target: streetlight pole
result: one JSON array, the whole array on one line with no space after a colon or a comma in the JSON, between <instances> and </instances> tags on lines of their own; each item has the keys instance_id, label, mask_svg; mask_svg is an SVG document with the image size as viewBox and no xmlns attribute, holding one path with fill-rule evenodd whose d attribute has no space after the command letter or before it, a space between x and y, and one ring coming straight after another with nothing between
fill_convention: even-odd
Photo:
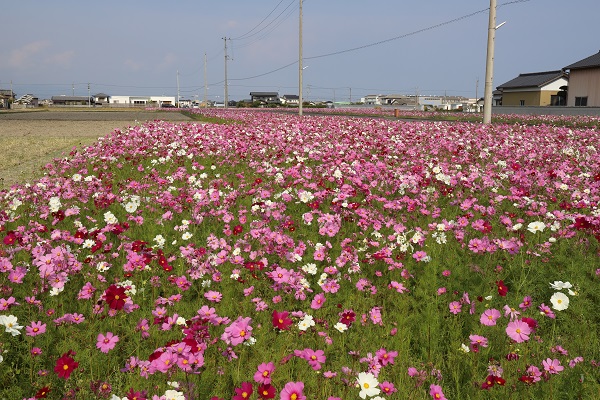
<instances>
[{"instance_id":1,"label":"streetlight pole","mask_svg":"<svg viewBox=\"0 0 600 400\"><path fill-rule=\"evenodd\" d=\"M492 102L493 96L492 92L493 80L494 47L496 26L496 0L490 0L489 22L488 27L487 55L486 64L486 72L484 94L484 101L483 124L491 124Z\"/></svg>"},{"instance_id":2,"label":"streetlight pole","mask_svg":"<svg viewBox=\"0 0 600 400\"><path fill-rule=\"evenodd\" d=\"M303 0L299 0L299 116L302 116L303 112L303 92L302 94L303 86L303 52L302 31L303 31L302 26L303 11L302 10Z\"/></svg>"}]
</instances>

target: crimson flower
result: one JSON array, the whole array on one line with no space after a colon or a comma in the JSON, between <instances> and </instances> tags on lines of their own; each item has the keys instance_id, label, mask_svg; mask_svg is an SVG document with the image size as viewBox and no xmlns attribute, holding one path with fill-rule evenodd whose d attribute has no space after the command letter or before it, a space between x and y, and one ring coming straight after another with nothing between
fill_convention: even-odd
<instances>
[{"instance_id":1,"label":"crimson flower","mask_svg":"<svg viewBox=\"0 0 600 400\"><path fill-rule=\"evenodd\" d=\"M105 300L111 309L118 310L122 310L125 304L125 300L129 297L125 293L125 288L119 286L112 284L114 285L109 286L104 295Z\"/></svg>"},{"instance_id":2,"label":"crimson flower","mask_svg":"<svg viewBox=\"0 0 600 400\"><path fill-rule=\"evenodd\" d=\"M34 396L35 399L39 399L46 398L49 392L50 392L50 388L47 386L45 386L38 390L38 391Z\"/></svg>"},{"instance_id":3,"label":"crimson flower","mask_svg":"<svg viewBox=\"0 0 600 400\"><path fill-rule=\"evenodd\" d=\"M3 243L7 245L11 245L15 243L17 239L17 237L14 231L7 231L7 233L3 240Z\"/></svg>"},{"instance_id":4,"label":"crimson flower","mask_svg":"<svg viewBox=\"0 0 600 400\"><path fill-rule=\"evenodd\" d=\"M496 282L498 289L498 294L503 297L504 297L507 295L508 291L508 287L504 284L503 280L500 280Z\"/></svg>"},{"instance_id":5,"label":"crimson flower","mask_svg":"<svg viewBox=\"0 0 600 400\"><path fill-rule=\"evenodd\" d=\"M279 312L275 310L274 310L272 314L272 322L274 327L281 330L288 330L289 328L292 324L292 320L288 317L289 313L287 311Z\"/></svg>"},{"instance_id":6,"label":"crimson flower","mask_svg":"<svg viewBox=\"0 0 600 400\"><path fill-rule=\"evenodd\" d=\"M57 373L60 378L68 379L73 371L77 368L79 364L70 355L75 353L69 351L61 356L57 361L54 371Z\"/></svg>"},{"instance_id":7,"label":"crimson flower","mask_svg":"<svg viewBox=\"0 0 600 400\"><path fill-rule=\"evenodd\" d=\"M248 382L242 382L241 387L239 388L235 388L235 393L237 393L233 396L232 400L245 400L249 399L253 392L253 390L252 383Z\"/></svg>"},{"instance_id":8,"label":"crimson flower","mask_svg":"<svg viewBox=\"0 0 600 400\"><path fill-rule=\"evenodd\" d=\"M134 392L133 388L130 388L130 390L126 395L127 399L130 400L147 400L147 393L145 390L140 392L136 391Z\"/></svg>"},{"instance_id":9,"label":"crimson flower","mask_svg":"<svg viewBox=\"0 0 600 400\"><path fill-rule=\"evenodd\" d=\"M259 386L258 385L257 391L258 395L261 400L266 399L271 399L275 398L276 394L276 388L273 386L269 384L263 384Z\"/></svg>"}]
</instances>

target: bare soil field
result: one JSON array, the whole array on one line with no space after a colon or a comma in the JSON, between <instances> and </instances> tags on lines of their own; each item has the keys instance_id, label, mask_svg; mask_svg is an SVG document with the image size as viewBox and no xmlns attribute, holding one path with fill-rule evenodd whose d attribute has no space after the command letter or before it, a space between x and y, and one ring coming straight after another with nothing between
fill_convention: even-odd
<instances>
[{"instance_id":1,"label":"bare soil field","mask_svg":"<svg viewBox=\"0 0 600 400\"><path fill-rule=\"evenodd\" d=\"M112 110L100 109L96 110L78 109L39 110L0 111L0 190L9 188L12 184L29 182L43 175L42 167L54 158L66 156L74 147L81 148L94 143L98 138L106 135L117 129L125 128L147 120L192 121L177 111L148 111L141 109Z\"/></svg>"}]
</instances>

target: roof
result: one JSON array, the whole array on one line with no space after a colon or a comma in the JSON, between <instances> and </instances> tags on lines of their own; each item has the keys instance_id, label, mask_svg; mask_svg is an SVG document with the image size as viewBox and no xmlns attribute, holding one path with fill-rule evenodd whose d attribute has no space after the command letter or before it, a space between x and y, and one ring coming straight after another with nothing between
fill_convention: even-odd
<instances>
[{"instance_id":1,"label":"roof","mask_svg":"<svg viewBox=\"0 0 600 400\"><path fill-rule=\"evenodd\" d=\"M598 68L600 68L600 50L599 52L593 55L579 61L575 63L569 65L563 68L563 70L572 69Z\"/></svg>"},{"instance_id":2,"label":"roof","mask_svg":"<svg viewBox=\"0 0 600 400\"><path fill-rule=\"evenodd\" d=\"M525 88L526 87L542 87L559 79L562 78L568 79L568 75L561 70L553 71L520 74L519 76L497 87L499 89Z\"/></svg>"},{"instance_id":3,"label":"roof","mask_svg":"<svg viewBox=\"0 0 600 400\"><path fill-rule=\"evenodd\" d=\"M253 96L273 96L277 97L278 96L278 92L250 92L250 95Z\"/></svg>"},{"instance_id":4,"label":"roof","mask_svg":"<svg viewBox=\"0 0 600 400\"><path fill-rule=\"evenodd\" d=\"M88 101L89 98L86 96L73 96L59 95L57 96L52 96L52 101L84 101L82 100Z\"/></svg>"},{"instance_id":5,"label":"roof","mask_svg":"<svg viewBox=\"0 0 600 400\"><path fill-rule=\"evenodd\" d=\"M288 94L283 96L284 99L299 99L299 95Z\"/></svg>"}]
</instances>

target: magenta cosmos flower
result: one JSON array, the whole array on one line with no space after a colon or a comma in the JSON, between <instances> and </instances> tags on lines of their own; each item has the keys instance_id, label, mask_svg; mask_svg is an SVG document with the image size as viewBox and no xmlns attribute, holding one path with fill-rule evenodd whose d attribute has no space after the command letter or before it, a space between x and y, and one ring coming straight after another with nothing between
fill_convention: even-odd
<instances>
[{"instance_id":1,"label":"magenta cosmos flower","mask_svg":"<svg viewBox=\"0 0 600 400\"><path fill-rule=\"evenodd\" d=\"M262 384L267 385L271 383L271 376L275 368L273 361L268 363L263 363L258 366L257 370L254 375L255 382Z\"/></svg>"},{"instance_id":2,"label":"magenta cosmos flower","mask_svg":"<svg viewBox=\"0 0 600 400\"><path fill-rule=\"evenodd\" d=\"M446 400L446 398L442 390L441 386L437 385L431 384L429 393L432 398L436 400Z\"/></svg>"},{"instance_id":3,"label":"magenta cosmos flower","mask_svg":"<svg viewBox=\"0 0 600 400\"><path fill-rule=\"evenodd\" d=\"M303 394L304 384L303 382L288 382L281 391L280 396L281 400L306 400L306 396Z\"/></svg>"},{"instance_id":4,"label":"magenta cosmos flower","mask_svg":"<svg viewBox=\"0 0 600 400\"><path fill-rule=\"evenodd\" d=\"M31 336L36 336L42 334L46 332L46 324L45 324L40 321L36 321L38 322L32 322L31 325L26 327L26 335Z\"/></svg>"},{"instance_id":5,"label":"magenta cosmos flower","mask_svg":"<svg viewBox=\"0 0 600 400\"><path fill-rule=\"evenodd\" d=\"M483 312L480 318L481 325L482 324L487 326L491 326L496 325L496 321L501 315L500 311L496 309L488 309Z\"/></svg>"},{"instance_id":6,"label":"magenta cosmos flower","mask_svg":"<svg viewBox=\"0 0 600 400\"><path fill-rule=\"evenodd\" d=\"M516 342L519 343L529 340L529 334L531 334L531 329L529 325L525 322L521 320L514 320L516 321L509 322L506 328L506 332L509 337Z\"/></svg>"},{"instance_id":7,"label":"magenta cosmos flower","mask_svg":"<svg viewBox=\"0 0 600 400\"><path fill-rule=\"evenodd\" d=\"M119 337L111 332L107 332L106 335L98 334L96 346L101 352L106 353L114 348L119 340Z\"/></svg>"}]
</instances>

